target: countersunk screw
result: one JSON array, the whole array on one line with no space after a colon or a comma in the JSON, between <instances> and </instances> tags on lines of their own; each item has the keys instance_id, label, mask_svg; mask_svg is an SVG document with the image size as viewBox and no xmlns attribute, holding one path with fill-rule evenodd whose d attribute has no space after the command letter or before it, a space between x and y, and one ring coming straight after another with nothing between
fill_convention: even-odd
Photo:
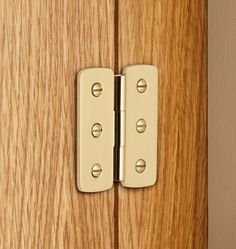
<instances>
[{"instance_id":1,"label":"countersunk screw","mask_svg":"<svg viewBox=\"0 0 236 249\"><path fill-rule=\"evenodd\" d=\"M136 166L136 171L139 173L141 173L145 170L146 166L146 162L142 159L139 159L136 163L135 168Z\"/></svg>"},{"instance_id":2,"label":"countersunk screw","mask_svg":"<svg viewBox=\"0 0 236 249\"><path fill-rule=\"evenodd\" d=\"M103 88L102 90L102 86L99 82L95 82L97 83L94 83L91 90L93 95L93 96L98 97L101 95Z\"/></svg>"},{"instance_id":3,"label":"countersunk screw","mask_svg":"<svg viewBox=\"0 0 236 249\"><path fill-rule=\"evenodd\" d=\"M143 119L139 119L136 124L136 129L139 133L143 133L146 129L147 125L145 120Z\"/></svg>"},{"instance_id":4,"label":"countersunk screw","mask_svg":"<svg viewBox=\"0 0 236 249\"><path fill-rule=\"evenodd\" d=\"M96 163L97 164L94 164L92 168L91 173L94 178L98 178L101 174L102 172L102 168L100 164Z\"/></svg>"},{"instance_id":5,"label":"countersunk screw","mask_svg":"<svg viewBox=\"0 0 236 249\"><path fill-rule=\"evenodd\" d=\"M137 89L139 93L144 93L145 92L147 88L147 84L145 80L144 79L140 79L137 83Z\"/></svg>"},{"instance_id":6,"label":"countersunk screw","mask_svg":"<svg viewBox=\"0 0 236 249\"><path fill-rule=\"evenodd\" d=\"M102 127L101 124L97 123L95 123L92 128L91 131L93 137L97 138L101 135L102 131Z\"/></svg>"}]
</instances>

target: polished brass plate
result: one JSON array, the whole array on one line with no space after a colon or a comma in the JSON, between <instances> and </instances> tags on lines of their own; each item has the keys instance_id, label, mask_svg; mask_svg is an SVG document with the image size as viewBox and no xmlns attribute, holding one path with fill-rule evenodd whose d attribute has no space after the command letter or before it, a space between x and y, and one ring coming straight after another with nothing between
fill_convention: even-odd
<instances>
[{"instance_id":1,"label":"polished brass plate","mask_svg":"<svg viewBox=\"0 0 236 249\"><path fill-rule=\"evenodd\" d=\"M125 102L125 146L123 174L123 178L120 183L125 187L137 188L150 186L155 184L157 176L157 140L158 118L157 120L158 112L158 76L157 67L150 65L135 65L131 66L125 67L122 73L125 77L125 87L126 85L125 94L126 97Z\"/></svg>"},{"instance_id":2,"label":"polished brass plate","mask_svg":"<svg viewBox=\"0 0 236 249\"><path fill-rule=\"evenodd\" d=\"M113 184L113 157L114 135L114 74L112 70L107 68L88 68L80 71L77 76L77 186L79 191L86 192L97 192L106 190L111 188Z\"/></svg>"}]
</instances>

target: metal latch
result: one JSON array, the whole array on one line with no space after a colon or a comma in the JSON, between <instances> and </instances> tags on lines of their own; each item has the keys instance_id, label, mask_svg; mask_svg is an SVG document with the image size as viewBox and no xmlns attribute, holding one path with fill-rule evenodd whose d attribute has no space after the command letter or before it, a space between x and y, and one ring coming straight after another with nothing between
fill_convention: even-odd
<instances>
[{"instance_id":1,"label":"metal latch","mask_svg":"<svg viewBox=\"0 0 236 249\"><path fill-rule=\"evenodd\" d=\"M155 184L157 176L157 114L158 81L157 68L152 65L132 65L124 68L121 75L114 75L113 69L105 68L90 68L81 70L77 76L77 185L79 191L86 192L97 192L109 189L113 186L113 181L119 181L123 187L128 187L137 188L150 186Z\"/></svg>"}]
</instances>

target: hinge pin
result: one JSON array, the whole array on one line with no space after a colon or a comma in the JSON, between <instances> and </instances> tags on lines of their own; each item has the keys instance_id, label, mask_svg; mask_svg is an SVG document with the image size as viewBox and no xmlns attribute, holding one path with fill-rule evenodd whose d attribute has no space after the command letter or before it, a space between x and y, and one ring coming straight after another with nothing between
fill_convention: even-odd
<instances>
[{"instance_id":1,"label":"hinge pin","mask_svg":"<svg viewBox=\"0 0 236 249\"><path fill-rule=\"evenodd\" d=\"M115 89L116 93L115 98L115 130L115 137L114 158L114 181L122 181L123 179L123 171L125 155L125 114L126 110L125 105L125 76L121 75L115 75Z\"/></svg>"}]
</instances>

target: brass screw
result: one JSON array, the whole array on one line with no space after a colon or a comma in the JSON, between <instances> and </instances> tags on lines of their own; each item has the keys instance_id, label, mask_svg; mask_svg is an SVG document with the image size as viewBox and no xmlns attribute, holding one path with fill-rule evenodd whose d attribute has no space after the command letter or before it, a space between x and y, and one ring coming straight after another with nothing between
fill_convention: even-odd
<instances>
[{"instance_id":1,"label":"brass screw","mask_svg":"<svg viewBox=\"0 0 236 249\"><path fill-rule=\"evenodd\" d=\"M145 170L146 166L146 162L142 159L139 159L136 163L135 168L136 166L136 171L139 173L141 173Z\"/></svg>"},{"instance_id":2,"label":"brass screw","mask_svg":"<svg viewBox=\"0 0 236 249\"><path fill-rule=\"evenodd\" d=\"M92 128L91 131L93 137L97 138L101 135L102 131L102 127L101 124L97 123L95 123Z\"/></svg>"},{"instance_id":3,"label":"brass screw","mask_svg":"<svg viewBox=\"0 0 236 249\"><path fill-rule=\"evenodd\" d=\"M144 79L140 79L137 83L137 89L139 93L144 93L145 92L147 88L147 84L145 80Z\"/></svg>"},{"instance_id":4,"label":"brass screw","mask_svg":"<svg viewBox=\"0 0 236 249\"><path fill-rule=\"evenodd\" d=\"M145 120L143 119L139 119L136 124L136 129L139 133L143 133L146 129L147 125Z\"/></svg>"},{"instance_id":5,"label":"brass screw","mask_svg":"<svg viewBox=\"0 0 236 249\"><path fill-rule=\"evenodd\" d=\"M94 164L92 168L91 173L94 178L98 178L101 174L102 173L102 169L101 165L96 163L97 164Z\"/></svg>"},{"instance_id":6,"label":"brass screw","mask_svg":"<svg viewBox=\"0 0 236 249\"><path fill-rule=\"evenodd\" d=\"M102 86L99 82L95 82L97 83L94 83L91 90L93 95L93 96L98 97L101 95L103 88L102 90Z\"/></svg>"}]
</instances>

